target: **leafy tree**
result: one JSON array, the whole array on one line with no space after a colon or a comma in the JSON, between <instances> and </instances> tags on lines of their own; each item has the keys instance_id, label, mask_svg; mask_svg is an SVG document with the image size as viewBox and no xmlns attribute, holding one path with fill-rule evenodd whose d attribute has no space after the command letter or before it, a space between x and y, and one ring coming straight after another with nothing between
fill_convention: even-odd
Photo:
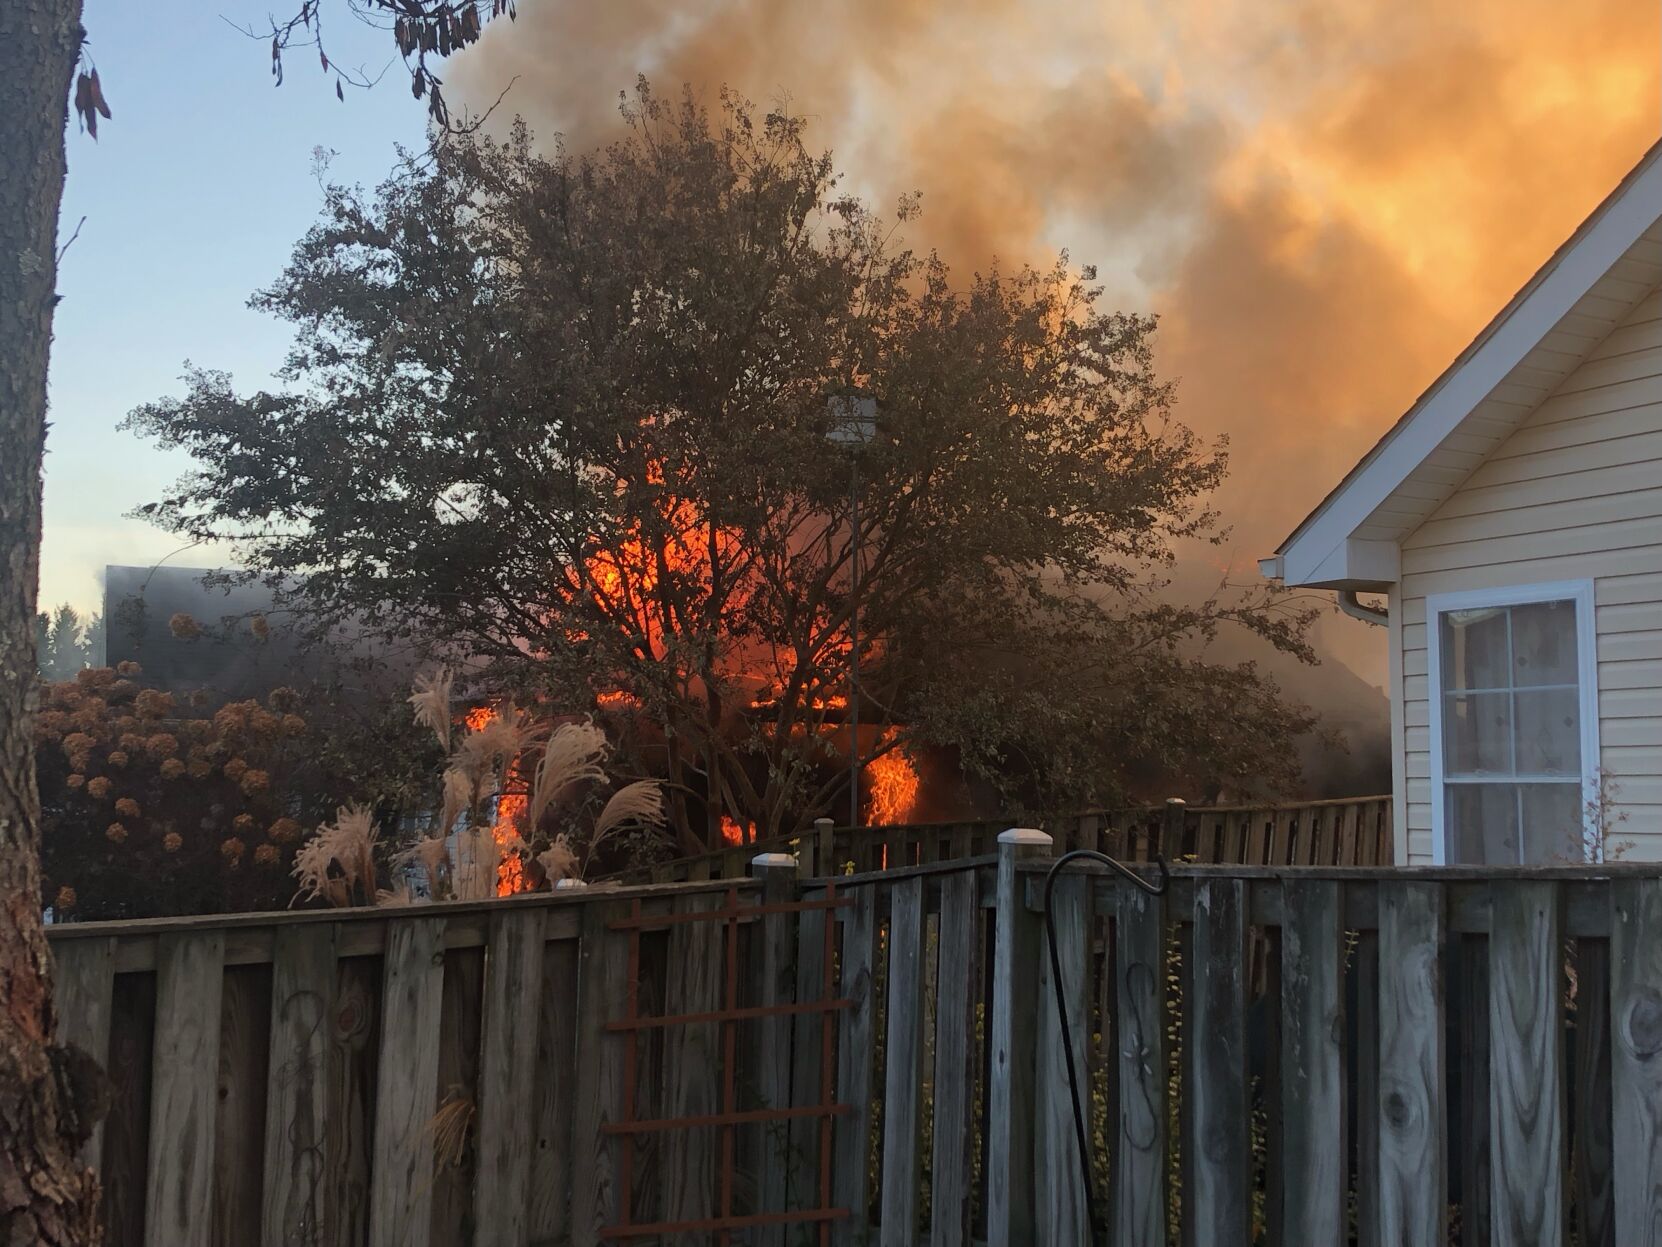
<instances>
[{"instance_id":1,"label":"leafy tree","mask_svg":"<svg viewBox=\"0 0 1662 1247\"><path fill-rule=\"evenodd\" d=\"M59 257L58 222L66 169L64 137L71 98L85 129L95 137L98 119L112 116L94 66L78 69L84 50L80 0L9 0L0 6L0 80L6 83L6 133L0 148L0 310L0 826L0 969L0 1094L0 1240L80 1247L97 1239L97 1180L76 1161L76 1149L93 1126L93 1097L65 1090L86 1087L89 1080L65 1073L86 1061L57 1043L50 967L41 914L27 899L38 895L40 817L30 720L37 661L37 603L41 526L41 479L46 431L47 377ZM411 73L412 86L439 125L451 124L431 62L476 40L486 20L512 11L512 0L349 0L337 9L386 27ZM339 96L342 82L369 86L331 66L323 45L321 0L300 0L295 13L271 31L271 63L280 83L283 51L298 42L315 46Z\"/></svg>"},{"instance_id":2,"label":"leafy tree","mask_svg":"<svg viewBox=\"0 0 1662 1247\"><path fill-rule=\"evenodd\" d=\"M1141 770L1165 768L1241 784L1291 775L1290 737L1309 725L1251 666L1208 663L1204 644L1225 625L1301 653L1307 616L1266 592L1174 606L1161 579L1175 543L1218 536L1204 498L1224 474L1225 458L1171 418L1171 392L1150 367L1151 318L1105 311L1091 273L995 269L957 282L938 259L896 246L893 227L840 191L831 160L806 146L802 121L723 96L717 113L655 98L643 81L625 108L627 137L595 156L538 155L522 125L506 142L456 135L403 165L372 199L338 187L281 279L254 302L298 328L281 391L237 395L221 373L192 372L187 395L138 408L130 425L192 455L202 467L147 512L182 535L234 541L251 573L294 584L318 619L358 618L389 634L433 639L482 663L490 681L626 718L643 765L666 777L687 846L710 838L724 813L773 834L823 812L846 783L853 613L858 606L863 763L896 749L939 748L1016 800L1054 804L1115 799ZM831 437L852 396L875 398L876 435L852 453Z\"/></svg>"}]
</instances>

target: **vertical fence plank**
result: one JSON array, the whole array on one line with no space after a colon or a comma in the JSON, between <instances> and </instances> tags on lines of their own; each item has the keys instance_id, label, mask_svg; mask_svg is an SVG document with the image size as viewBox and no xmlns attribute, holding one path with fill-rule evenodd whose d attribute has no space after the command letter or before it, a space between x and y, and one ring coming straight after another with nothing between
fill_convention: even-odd
<instances>
[{"instance_id":1,"label":"vertical fence plank","mask_svg":"<svg viewBox=\"0 0 1662 1247\"><path fill-rule=\"evenodd\" d=\"M443 919L399 916L389 924L384 962L381 1025L370 1194L369 1247L425 1247L429 1240L434 1166L430 1122L436 1107L441 1011L444 978Z\"/></svg>"},{"instance_id":2,"label":"vertical fence plank","mask_svg":"<svg viewBox=\"0 0 1662 1247\"><path fill-rule=\"evenodd\" d=\"M917 876L898 881L892 888L887 989L883 1123L883 1171L879 1241L883 1247L912 1247L918 1227L919 1119L923 1065L922 1030L924 1013L923 964L925 930L924 878Z\"/></svg>"},{"instance_id":3,"label":"vertical fence plank","mask_svg":"<svg viewBox=\"0 0 1662 1247\"><path fill-rule=\"evenodd\" d=\"M336 980L335 925L331 922L279 927L274 940L266 1118L264 1208L261 1241L265 1247L307 1247L322 1242L325 1217L325 1136L328 1105L326 1074L330 1034L330 1015Z\"/></svg>"},{"instance_id":4,"label":"vertical fence plank","mask_svg":"<svg viewBox=\"0 0 1662 1247\"><path fill-rule=\"evenodd\" d=\"M157 996L146 1194L145 1235L148 1247L205 1247L210 1242L215 1112L223 975L224 932L218 931L161 935L157 947Z\"/></svg>"},{"instance_id":5,"label":"vertical fence plank","mask_svg":"<svg viewBox=\"0 0 1662 1247\"><path fill-rule=\"evenodd\" d=\"M1577 1240L1580 1247L1615 1247L1615 1229L1611 1177L1614 1165L1612 1146L1613 1111L1611 1077L1609 942L1605 940L1581 939L1576 945L1575 1081L1572 1171L1576 1187L1573 1201L1577 1214Z\"/></svg>"},{"instance_id":6,"label":"vertical fence plank","mask_svg":"<svg viewBox=\"0 0 1662 1247\"><path fill-rule=\"evenodd\" d=\"M791 1045L792 1057L790 1103L797 1107L822 1104L828 1098L822 1085L822 1062L827 1058L826 1024L835 1025L836 1017L804 1012L793 1019ZM830 1156L821 1157L822 1119L803 1117L789 1123L790 1162L786 1170L786 1206L792 1208L821 1207L831 1198L829 1192L821 1193L820 1178L822 1164L829 1168ZM827 912L808 909L797 916L794 998L799 1002L818 1001L827 996L825 957ZM834 1083L830 1089L830 1099L836 1096ZM817 891L812 896L822 899L825 894Z\"/></svg>"},{"instance_id":7,"label":"vertical fence plank","mask_svg":"<svg viewBox=\"0 0 1662 1247\"><path fill-rule=\"evenodd\" d=\"M1073 1099L1066 1066L1066 1051L1070 1048L1085 1107L1088 1138L1091 1108L1088 1056L1092 1019L1089 1012L1088 927L1091 881L1076 873L1056 880L1051 916L1061 967L1060 982L1067 1009L1068 1034L1064 1037L1056 1004L1056 986L1046 941L1041 939L1037 966L1041 992L1038 1003L1040 1075L1037 1088L1036 1163L1041 1176L1037 1199L1037 1234L1040 1243L1083 1243L1089 1239L1091 1228L1091 1192L1082 1181L1075 1130Z\"/></svg>"},{"instance_id":8,"label":"vertical fence plank","mask_svg":"<svg viewBox=\"0 0 1662 1247\"><path fill-rule=\"evenodd\" d=\"M470 1130L477 1126L481 1015L485 968L485 948L477 945L449 948L445 951L439 1025L437 1081L438 1105L426 1134L432 1161L429 1239L436 1245L462 1241L474 1219L473 1180L478 1158L476 1151L451 1147L452 1133L440 1130L440 1121L454 1124L453 1112L473 1113Z\"/></svg>"},{"instance_id":9,"label":"vertical fence plank","mask_svg":"<svg viewBox=\"0 0 1662 1247\"><path fill-rule=\"evenodd\" d=\"M1347 1212L1345 1194L1347 1188L1341 951L1343 936L1339 883L1284 880L1282 886L1284 919L1282 929L1283 1155L1277 1167L1282 1177L1283 1241L1290 1243L1339 1243L1344 1235Z\"/></svg>"},{"instance_id":10,"label":"vertical fence plank","mask_svg":"<svg viewBox=\"0 0 1662 1247\"><path fill-rule=\"evenodd\" d=\"M665 1111L669 1117L706 1116L722 1111L719 1077L723 1063L723 1023L699 1022L664 1029ZM722 1008L727 949L724 922L712 920L678 923L670 928L665 1012L670 1015L710 1013ZM707 1219L716 1213L716 1186L723 1140L723 1130L682 1130L668 1131L662 1139L664 1220L673 1221ZM677 907L682 912L711 909L723 896L684 898ZM666 1236L666 1243L693 1243L695 1238Z\"/></svg>"},{"instance_id":11,"label":"vertical fence plank","mask_svg":"<svg viewBox=\"0 0 1662 1247\"><path fill-rule=\"evenodd\" d=\"M1447 1240L1446 1183L1445 1082L1442 985L1438 957L1444 926L1442 885L1416 882L1384 882L1379 886L1379 1098L1378 1102L1379 1242L1395 1247L1443 1247Z\"/></svg>"},{"instance_id":12,"label":"vertical fence plank","mask_svg":"<svg viewBox=\"0 0 1662 1247\"><path fill-rule=\"evenodd\" d=\"M1491 1247L1490 1049L1490 980L1487 936L1457 934L1451 942L1456 963L1458 1011L1455 1017L1459 1084L1459 1155L1454 1158L1460 1179L1462 1247Z\"/></svg>"},{"instance_id":13,"label":"vertical fence plank","mask_svg":"<svg viewBox=\"0 0 1662 1247\"><path fill-rule=\"evenodd\" d=\"M325 1212L321 1242L329 1247L360 1247L369 1240L369 1218L371 1203L371 1170L375 1145L376 1097L379 1079L381 1014L384 985L384 957L357 956L338 960L329 1032L327 1113L325 1119Z\"/></svg>"},{"instance_id":14,"label":"vertical fence plank","mask_svg":"<svg viewBox=\"0 0 1662 1247\"><path fill-rule=\"evenodd\" d=\"M52 947L54 962L53 1001L57 1015L59 1041L79 1047L105 1068L110 1064L110 1038L114 983L114 938L98 937L56 941ZM102 1154L103 1120L98 1121L79 1154L82 1165L96 1166Z\"/></svg>"},{"instance_id":15,"label":"vertical fence plank","mask_svg":"<svg viewBox=\"0 0 1662 1247\"><path fill-rule=\"evenodd\" d=\"M109 1073L112 1093L100 1164L105 1247L136 1247L144 1242L145 1182L147 1176L156 995L155 975L147 973L117 974L112 991Z\"/></svg>"},{"instance_id":16,"label":"vertical fence plank","mask_svg":"<svg viewBox=\"0 0 1662 1247\"><path fill-rule=\"evenodd\" d=\"M272 969L267 963L226 967L223 981L214 1141L213 1242L222 1247L243 1247L260 1239L263 1220L262 1196L270 1034Z\"/></svg>"},{"instance_id":17,"label":"vertical fence plank","mask_svg":"<svg viewBox=\"0 0 1662 1247\"><path fill-rule=\"evenodd\" d=\"M968 871L944 876L939 920L931 1186L930 1247L950 1247L970 1241L973 1116L975 1007L979 995L976 876Z\"/></svg>"},{"instance_id":18,"label":"vertical fence plank","mask_svg":"<svg viewBox=\"0 0 1662 1247\"><path fill-rule=\"evenodd\" d=\"M838 1100L851 1106L851 1111L836 1120L834 1138L833 1190L835 1205L848 1210L848 1217L833 1223L833 1242L840 1247L857 1247L868 1241L869 1201L869 1162L873 1072L874 966L877 927L875 886L867 885L853 889L855 902L843 927L841 965L841 995L851 1003L841 1014L838 1044Z\"/></svg>"},{"instance_id":19,"label":"vertical fence plank","mask_svg":"<svg viewBox=\"0 0 1662 1247\"><path fill-rule=\"evenodd\" d=\"M578 1007L578 942L572 939L560 939L544 948L537 1025L538 1045L533 1087L533 1119L534 1139L526 1236L533 1244L567 1237L572 1170L572 1121L576 1079L576 1018Z\"/></svg>"},{"instance_id":20,"label":"vertical fence plank","mask_svg":"<svg viewBox=\"0 0 1662 1247\"><path fill-rule=\"evenodd\" d=\"M1193 1189L1186 1201L1195 1222L1197 1243L1245 1243L1250 1238L1248 1194L1250 1147L1245 1041L1245 966L1243 954L1247 940L1246 894L1243 880L1205 880L1195 884L1194 949L1190 967L1192 1034L1185 1037L1189 1055L1185 1100Z\"/></svg>"},{"instance_id":21,"label":"vertical fence plank","mask_svg":"<svg viewBox=\"0 0 1662 1247\"><path fill-rule=\"evenodd\" d=\"M475 1242L481 1247L518 1247L526 1241L531 1157L533 1100L527 1091L534 1083L543 949L543 913L525 907L491 913L483 1009L476 1146L479 1161L475 1205Z\"/></svg>"},{"instance_id":22,"label":"vertical fence plank","mask_svg":"<svg viewBox=\"0 0 1662 1247\"><path fill-rule=\"evenodd\" d=\"M1017 869L1019 860L1049 848L1050 837L1032 829L1013 829L1001 834L998 866L994 982L989 1079L990 1101L986 1133L988 1236L990 1247L1022 1247L1034 1241L1035 1211L1033 1132L1036 1033L1037 981L1033 971L1042 941L1040 917L1028 909L1025 892L1026 876Z\"/></svg>"},{"instance_id":23,"label":"vertical fence plank","mask_svg":"<svg viewBox=\"0 0 1662 1247\"><path fill-rule=\"evenodd\" d=\"M1116 886L1115 997L1119 1044L1119 1115L1111 1159L1115 1169L1115 1199L1112 1207L1114 1247L1166 1247L1168 1130L1166 1020L1166 926L1163 900L1123 883Z\"/></svg>"},{"instance_id":24,"label":"vertical fence plank","mask_svg":"<svg viewBox=\"0 0 1662 1247\"><path fill-rule=\"evenodd\" d=\"M1611 967L1611 1020L1615 1166L1613 1176L1617 1242L1624 1247L1655 1247L1662 1242L1662 881L1651 879L1620 879L1613 884Z\"/></svg>"},{"instance_id":25,"label":"vertical fence plank","mask_svg":"<svg viewBox=\"0 0 1662 1247\"><path fill-rule=\"evenodd\" d=\"M1497 1247L1544 1247L1564 1240L1563 1060L1562 1055L1562 949L1557 885L1553 882L1510 880L1491 883L1490 1004L1492 1059L1490 1104L1493 1157L1492 1231Z\"/></svg>"},{"instance_id":26,"label":"vertical fence plank","mask_svg":"<svg viewBox=\"0 0 1662 1247\"><path fill-rule=\"evenodd\" d=\"M620 1213L617 1174L621 1144L602 1129L620 1117L623 1100L623 1041L605 1030L606 1023L623 1015L628 989L627 936L607 930L607 921L624 916L625 906L590 900L582 906L575 1070L581 1071L573 1107L570 1235L572 1247L598 1247L601 1231Z\"/></svg>"},{"instance_id":27,"label":"vertical fence plank","mask_svg":"<svg viewBox=\"0 0 1662 1247\"><path fill-rule=\"evenodd\" d=\"M798 914L781 913L764 915L760 921L759 976L757 1006L774 1007L790 1003L796 987ZM781 1015L759 1019L753 1028L758 1065L752 1080L762 1108L780 1110L792 1104L791 1044L794 1018ZM757 1212L779 1212L788 1208L788 1180L792 1166L790 1122L765 1123L759 1127ZM761 900L765 904L789 903L797 892L797 866L789 857L781 861L753 860L751 873L762 880ZM785 1225L761 1226L757 1234L761 1247L782 1247L785 1237Z\"/></svg>"}]
</instances>

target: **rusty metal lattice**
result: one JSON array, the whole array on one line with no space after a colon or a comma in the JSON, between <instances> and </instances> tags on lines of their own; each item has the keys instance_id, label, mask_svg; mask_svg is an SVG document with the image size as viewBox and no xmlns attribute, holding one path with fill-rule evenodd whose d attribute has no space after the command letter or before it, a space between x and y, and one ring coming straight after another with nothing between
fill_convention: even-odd
<instances>
[{"instance_id":1,"label":"rusty metal lattice","mask_svg":"<svg viewBox=\"0 0 1662 1247\"><path fill-rule=\"evenodd\" d=\"M696 1231L713 1231L722 1247L730 1244L732 1230L787 1224L817 1224L820 1247L829 1245L831 1222L848 1217L848 1210L831 1205L831 1137L833 1118L851 1112L851 1106L835 1102L833 1025L836 1013L851 1006L850 1000L835 998L835 912L853 902L837 895L834 883L827 883L823 899L741 905L737 886L727 889L721 909L644 915L640 898L632 901L629 917L608 924L610 930L629 933L626 1016L607 1023L606 1030L621 1036L625 1044L622 1119L604 1126L603 1133L621 1138L617 1206L620 1221L601 1230L601 1239L622 1240ZM644 1134L711 1127L720 1127L719 1213L707 1219L637 1223L632 1220L635 1139ZM643 1030L718 1023L722 1028L722 1107L719 1113L673 1118L636 1119L638 1050ZM739 1215L732 1210L737 1126L796 1120L819 1119L818 1207L795 1210L764 1210ZM725 982L722 1008L712 1012L641 1016L639 1006L642 932L702 921L724 923ZM819 1062L819 1101L816 1105L738 1109L736 1069L739 1024L767 1018L813 1014L822 1017ZM823 965L820 999L783 1004L739 1006L739 934L741 920L818 911L824 912Z\"/></svg>"}]
</instances>

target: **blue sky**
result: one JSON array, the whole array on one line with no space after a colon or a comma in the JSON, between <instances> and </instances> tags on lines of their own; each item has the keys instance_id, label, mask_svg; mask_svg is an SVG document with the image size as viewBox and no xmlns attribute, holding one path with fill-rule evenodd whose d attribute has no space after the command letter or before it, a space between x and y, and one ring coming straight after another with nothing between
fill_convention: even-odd
<instances>
[{"instance_id":1,"label":"blue sky","mask_svg":"<svg viewBox=\"0 0 1662 1247\"><path fill-rule=\"evenodd\" d=\"M114 427L134 405L178 390L183 361L230 370L243 388L259 385L282 359L288 328L245 307L248 296L278 275L294 242L314 219L322 196L311 172L315 147L336 151L330 172L337 180L375 184L392 168L395 144L420 144L425 116L397 63L375 91L348 90L338 102L312 48L296 48L286 58L284 86L273 89L267 45L249 40L224 19L260 24L268 10L235 0L159 7L107 0L87 0L84 21L113 118L102 125L96 143L70 124L62 238L86 218L61 267L52 362L41 601L95 609L102 597L99 576L105 563L154 562L178 547L176 539L124 514L157 496L187 462ZM343 5L328 38L334 60L378 73L393 52L388 37L350 22ZM208 552L194 551L173 561L198 565L215 561Z\"/></svg>"}]
</instances>

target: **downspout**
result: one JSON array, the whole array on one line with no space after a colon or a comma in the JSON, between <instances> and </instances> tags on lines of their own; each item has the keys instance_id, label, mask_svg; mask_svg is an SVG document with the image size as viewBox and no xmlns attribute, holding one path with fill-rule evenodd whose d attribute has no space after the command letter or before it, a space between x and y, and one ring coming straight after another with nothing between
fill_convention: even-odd
<instances>
[{"instance_id":1,"label":"downspout","mask_svg":"<svg viewBox=\"0 0 1662 1247\"><path fill-rule=\"evenodd\" d=\"M1389 618L1388 610L1365 606L1360 602L1357 590L1345 589L1337 592L1337 604L1342 612L1351 617L1375 626L1386 626Z\"/></svg>"}]
</instances>

